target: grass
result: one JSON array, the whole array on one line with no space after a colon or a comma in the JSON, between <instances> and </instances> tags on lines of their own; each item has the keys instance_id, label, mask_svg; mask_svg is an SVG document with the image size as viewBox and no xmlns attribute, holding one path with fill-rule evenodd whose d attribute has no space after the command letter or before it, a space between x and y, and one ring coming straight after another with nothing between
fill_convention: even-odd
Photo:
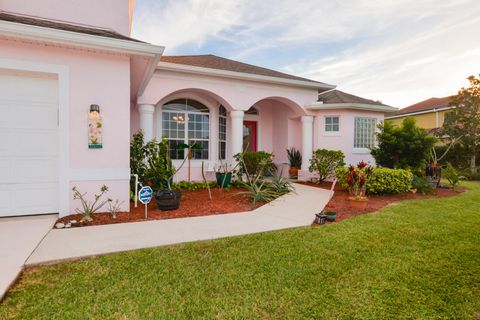
<instances>
[{"instance_id":1,"label":"grass","mask_svg":"<svg viewBox=\"0 0 480 320\"><path fill-rule=\"evenodd\" d=\"M316 228L304 228L116 254L75 262L26 270L18 285L10 291L0 308L0 319L290 319L479 319L480 312L480 183L467 183L471 191L449 198L410 201L385 208L379 212Z\"/></svg>"}]
</instances>

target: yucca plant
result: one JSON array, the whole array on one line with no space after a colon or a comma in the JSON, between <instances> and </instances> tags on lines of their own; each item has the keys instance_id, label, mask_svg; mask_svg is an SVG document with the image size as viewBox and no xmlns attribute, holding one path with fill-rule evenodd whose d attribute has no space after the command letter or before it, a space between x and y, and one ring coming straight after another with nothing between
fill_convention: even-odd
<instances>
[{"instance_id":1,"label":"yucca plant","mask_svg":"<svg viewBox=\"0 0 480 320\"><path fill-rule=\"evenodd\" d=\"M286 150L287 154L290 165L290 167L301 168L302 160L302 156L300 152L300 151L293 147L292 147Z\"/></svg>"}]
</instances>

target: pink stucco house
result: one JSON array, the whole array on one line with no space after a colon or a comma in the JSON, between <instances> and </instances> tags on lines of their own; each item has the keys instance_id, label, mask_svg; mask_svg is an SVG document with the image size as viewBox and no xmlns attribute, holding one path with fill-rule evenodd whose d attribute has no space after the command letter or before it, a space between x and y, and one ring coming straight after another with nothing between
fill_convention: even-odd
<instances>
[{"instance_id":1,"label":"pink stucco house","mask_svg":"<svg viewBox=\"0 0 480 320\"><path fill-rule=\"evenodd\" d=\"M38 0L34 1L0 0L0 216L45 213L69 214L78 205L72 200L71 189L74 185L92 195L104 183L110 188L109 197L125 201L123 210L128 210L130 172L129 167L129 145L131 134L142 128L147 139L166 137L173 148L176 143L194 141L204 146L192 162L193 178L199 178L201 161L207 162L210 171L221 158L231 163L233 155L241 151L247 141L249 149L273 152L279 166L287 161L285 149L294 146L303 152L301 178L308 178L308 161L315 148L343 150L349 163L361 160L373 161L367 149L373 145L373 135L376 123L383 120L385 114L397 109L339 91L332 85L210 55L194 56L163 56L164 47L149 44L129 38L134 0ZM173 157L183 158L182 152L172 152ZM177 179L184 179L185 173L179 172ZM92 137L92 124L98 137Z\"/></svg>"}]
</instances>

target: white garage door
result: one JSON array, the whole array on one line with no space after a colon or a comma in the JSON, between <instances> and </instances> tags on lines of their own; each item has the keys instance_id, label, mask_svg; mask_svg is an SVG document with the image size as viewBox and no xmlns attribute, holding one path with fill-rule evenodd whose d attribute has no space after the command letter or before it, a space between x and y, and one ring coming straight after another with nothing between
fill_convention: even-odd
<instances>
[{"instance_id":1,"label":"white garage door","mask_svg":"<svg viewBox=\"0 0 480 320\"><path fill-rule=\"evenodd\" d=\"M58 212L58 137L58 80L52 76L37 74L29 74L0 70L0 216L10 216Z\"/></svg>"}]
</instances>

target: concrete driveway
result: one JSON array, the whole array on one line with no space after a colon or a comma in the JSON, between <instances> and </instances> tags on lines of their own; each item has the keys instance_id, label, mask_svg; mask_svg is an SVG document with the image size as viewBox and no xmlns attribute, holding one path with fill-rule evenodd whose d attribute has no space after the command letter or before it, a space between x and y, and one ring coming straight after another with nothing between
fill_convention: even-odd
<instances>
[{"instance_id":1,"label":"concrete driveway","mask_svg":"<svg viewBox=\"0 0 480 320\"><path fill-rule=\"evenodd\" d=\"M21 272L25 262L41 241L52 228L57 218L57 215L44 215L40 216L17 217L9 218L0 218L0 301L8 289L13 283Z\"/></svg>"}]
</instances>

